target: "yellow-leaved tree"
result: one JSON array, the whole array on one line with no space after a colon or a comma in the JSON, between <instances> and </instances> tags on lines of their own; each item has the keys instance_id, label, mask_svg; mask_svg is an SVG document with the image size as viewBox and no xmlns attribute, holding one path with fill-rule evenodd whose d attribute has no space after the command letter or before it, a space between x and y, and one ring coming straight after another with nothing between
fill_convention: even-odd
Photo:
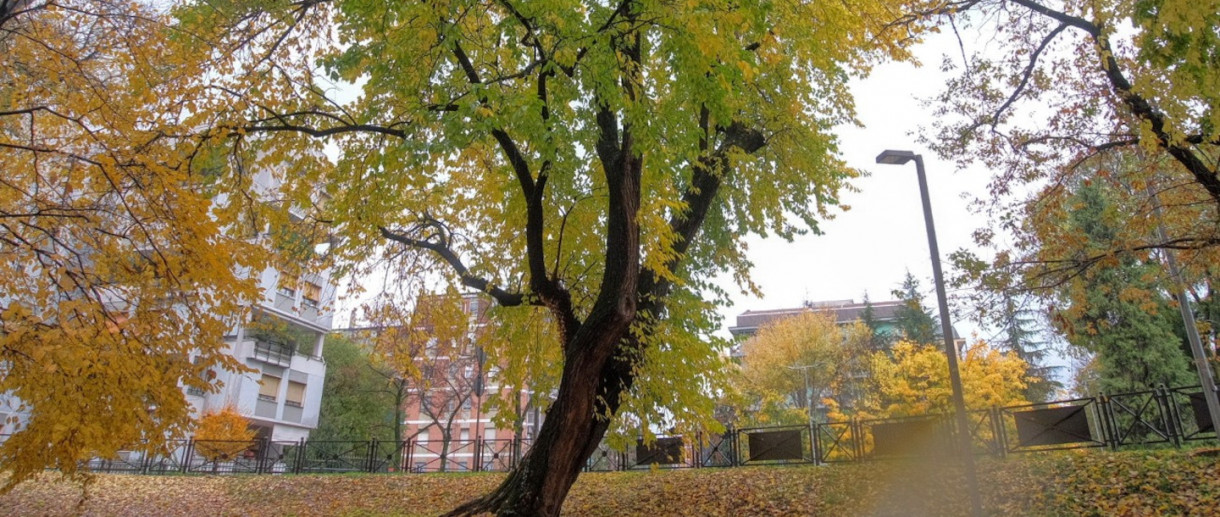
<instances>
[{"instance_id":1,"label":"yellow-leaved tree","mask_svg":"<svg viewBox=\"0 0 1220 517\"><path fill-rule=\"evenodd\" d=\"M227 352L223 335L248 302L261 296L250 271L261 271L267 261L266 239L256 237L267 230L275 211L250 184L254 172L229 159L228 151L196 133L204 119L199 62L172 50L186 35L171 29L174 23L165 9L142 2L83 0L34 2L0 0L0 355L0 397L20 415L21 424L4 428L13 434L0 444L0 464L6 489L50 467L78 479L91 458L114 458L122 448L155 448L188 432L192 413L182 388L214 389L209 371L242 368Z\"/></svg>"},{"instance_id":2,"label":"yellow-leaved tree","mask_svg":"<svg viewBox=\"0 0 1220 517\"><path fill-rule=\"evenodd\" d=\"M942 348L902 341L894 345L892 354L878 353L873 355L873 368L877 389L875 404L857 416L896 417L949 413L952 409L948 362ZM966 406L970 409L981 409L1025 403L1024 394L1028 366L1013 353L1002 353L983 342L979 342L967 349L960 363L960 369Z\"/></svg>"},{"instance_id":3,"label":"yellow-leaved tree","mask_svg":"<svg viewBox=\"0 0 1220 517\"><path fill-rule=\"evenodd\" d=\"M810 420L809 408L821 407L824 397L852 403L858 398L870 377L866 374L870 359L868 347L871 330L861 322L840 327L832 313L810 310L765 325L742 345L742 359L728 385L727 399L736 412L738 426L761 425L804 424Z\"/></svg>"},{"instance_id":4,"label":"yellow-leaved tree","mask_svg":"<svg viewBox=\"0 0 1220 517\"><path fill-rule=\"evenodd\" d=\"M234 406L228 406L219 410L209 411L200 416L196 425L194 437L194 451L213 464L213 469L217 467L216 462L234 459L245 450L249 449L257 432L249 426L250 422Z\"/></svg>"},{"instance_id":5,"label":"yellow-leaved tree","mask_svg":"<svg viewBox=\"0 0 1220 517\"><path fill-rule=\"evenodd\" d=\"M847 80L882 59L906 57L904 46L918 37L921 26L891 23L909 9L928 8L925 0L832 2L695 0L688 2L545 0L414 2L339 0L324 2L212 2L199 0L177 9L192 54L208 59L206 112L212 114L210 125L252 163L273 164L315 153L328 144L341 151L336 163L290 176L284 192L297 200L322 187L332 200L319 218L331 223L342 244L335 254L356 261L378 258L427 265L430 276L485 293L508 312L544 309L562 347L559 359L546 368L559 379L554 401L530 451L495 491L455 510L455 514L556 515L587 459L607 433L631 421L648 430L677 420L712 420L711 390L718 382L725 341L714 337L722 294L708 279L726 272L751 289L743 237L750 234L790 236L815 229L838 202L838 192L855 173L840 160L831 127L854 120ZM506 348L509 355L529 353L533 344Z\"/></svg>"}]
</instances>

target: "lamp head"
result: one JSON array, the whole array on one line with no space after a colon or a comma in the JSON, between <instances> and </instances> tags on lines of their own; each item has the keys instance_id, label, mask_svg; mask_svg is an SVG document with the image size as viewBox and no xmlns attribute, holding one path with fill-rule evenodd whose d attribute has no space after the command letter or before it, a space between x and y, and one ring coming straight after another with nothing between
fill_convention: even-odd
<instances>
[{"instance_id":1,"label":"lamp head","mask_svg":"<svg viewBox=\"0 0 1220 517\"><path fill-rule=\"evenodd\" d=\"M894 150L885 150L876 157L876 163L881 164L904 164L913 159L917 156L913 151Z\"/></svg>"}]
</instances>

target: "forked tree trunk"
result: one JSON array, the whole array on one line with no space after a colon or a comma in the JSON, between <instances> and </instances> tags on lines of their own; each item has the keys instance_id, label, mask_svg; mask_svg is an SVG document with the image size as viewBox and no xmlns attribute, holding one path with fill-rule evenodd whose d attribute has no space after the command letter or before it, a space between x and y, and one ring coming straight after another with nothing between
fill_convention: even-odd
<instances>
[{"instance_id":1,"label":"forked tree trunk","mask_svg":"<svg viewBox=\"0 0 1220 517\"><path fill-rule=\"evenodd\" d=\"M457 516L490 513L502 516L558 516L566 496L587 461L609 428L609 417L618 411L623 394L630 390L635 380L635 361L642 356L645 347L628 329L635 323L637 311L646 319L640 327L647 330L656 322L651 319L665 313L665 301L673 287L669 281L639 271L638 230L635 219L639 189L639 159L626 159L624 178L610 178L611 191L618 192L623 203L611 202L611 214L617 211L628 228L620 228L617 243L613 216L609 230L607 269L598 301L590 315L567 343L563 375L557 397L529 453L494 492L456 508L447 515ZM691 211L670 223L673 230L684 238L674 247L678 257L684 256L703 222L721 185L719 177L710 171L727 168L727 153L731 148L752 153L766 145L761 133L736 123L726 129L722 147L708 160L696 168L691 193L684 197ZM676 271L680 259L674 258L668 266Z\"/></svg>"},{"instance_id":2,"label":"forked tree trunk","mask_svg":"<svg viewBox=\"0 0 1220 517\"><path fill-rule=\"evenodd\" d=\"M453 510L449 515L477 515L483 513L492 513L503 516L557 516L571 487L608 428L606 422L596 416L595 399L601 388L601 370L609 359L608 354L596 353L596 347L580 357L571 357L565 367L558 398L553 403L537 438L522 461L494 492ZM608 340L614 336L603 336L601 340Z\"/></svg>"},{"instance_id":3,"label":"forked tree trunk","mask_svg":"<svg viewBox=\"0 0 1220 517\"><path fill-rule=\"evenodd\" d=\"M608 427L608 415L617 409L617 401L624 387L622 382L607 383L609 371L618 371L614 357L620 350L635 319L639 300L640 250L638 217L642 160L633 150L633 138L628 127L619 129L610 111L604 108L599 117L603 137L599 144L599 155L606 168L608 198L605 265L598 296L589 313L578 326L562 328L565 338L563 371L556 400L552 403L538 436L523 460L494 492L453 510L449 515L474 515L491 512L502 516L558 516L567 493ZM571 321L563 308L552 308L558 321ZM638 53L638 40L632 51Z\"/></svg>"}]
</instances>

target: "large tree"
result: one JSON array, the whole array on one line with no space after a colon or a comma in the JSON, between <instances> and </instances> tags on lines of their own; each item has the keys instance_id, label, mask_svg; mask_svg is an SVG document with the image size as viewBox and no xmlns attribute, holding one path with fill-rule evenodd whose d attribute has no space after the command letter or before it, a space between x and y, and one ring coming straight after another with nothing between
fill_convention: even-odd
<instances>
[{"instance_id":1,"label":"large tree","mask_svg":"<svg viewBox=\"0 0 1220 517\"><path fill-rule=\"evenodd\" d=\"M907 341L928 345L934 344L940 339L941 329L938 320L924 303L924 296L920 288L919 282L908 270L900 288L892 291L892 295L903 303L894 313L894 322L897 329Z\"/></svg>"},{"instance_id":2,"label":"large tree","mask_svg":"<svg viewBox=\"0 0 1220 517\"><path fill-rule=\"evenodd\" d=\"M405 384L387 367L373 356L371 347L360 342L361 337L350 338L336 334L327 336L323 354L327 367L324 383L326 392L321 402L318 427L310 433L310 439L316 441L380 440L401 443L401 429L403 418L401 404L406 394Z\"/></svg>"},{"instance_id":3,"label":"large tree","mask_svg":"<svg viewBox=\"0 0 1220 517\"><path fill-rule=\"evenodd\" d=\"M143 328L108 334L107 320L121 329L157 319L140 313L126 321L112 316L90 285L119 285L150 299L183 291L204 299L190 306L224 316L257 293L233 280L235 257L249 267L252 255L221 242L222 228L244 230L236 244L260 242L268 223L250 215L262 208L292 208L295 222L326 224L341 245L332 257L359 261L378 251L421 259L506 307L545 307L563 345L559 389L532 451L498 490L458 511L556 515L584 461L627 403L637 415L659 414L658 405L708 390L693 380L718 361L701 336L715 323L701 278L726 269L743 278L748 268L740 238L749 233L789 236L812 228L837 202L837 192L853 173L836 158L831 126L852 120L846 79L883 55L899 56L916 31L889 23L905 5L890 2L812 3L808 2L498 1L407 2L262 0L249 2L187 2L173 9L175 25L161 26L165 12L115 2L113 17L86 3L69 9L21 2L0 3L6 74L28 74L15 82L36 92L3 90L5 146L20 161L4 163L31 176L11 189L9 214L31 222L34 234L11 231L12 248L30 252L3 262L14 268L4 278L21 279L29 266L43 268L38 285L11 286L7 293L30 293L30 304L6 303L5 313L6 388L53 415L33 376L64 372L55 396L88 393L68 419L94 411L114 415L116 428L161 433L164 427L149 425L148 404L180 420L185 406L170 390L216 364L221 320L196 313L173 321L205 330L178 329L174 338ZM12 438L5 447L69 469L93 451L86 446L104 439L59 419L41 433ZM83 378L110 382L108 349L123 360L160 361L126 368L165 390L121 408L91 394L124 392L80 385ZM45 206L55 207L62 223L90 222L78 236L90 253L60 254ZM56 339L66 351L80 341L100 359L81 363L43 344ZM61 331L87 302L93 308L84 333ZM107 348L88 345L113 335L136 336L135 344ZM106 32L87 32L76 16L116 24ZM131 215L117 222L80 217L82 205L98 214ZM74 272L113 260L88 283ZM268 191L253 175L275 174L283 187ZM201 349L206 360L198 367L178 363ZM51 302L79 292L87 298L78 305ZM285 231L303 252L315 242ZM337 164L322 158L329 143L339 150ZM83 104L58 103L53 96L85 97ZM55 204L43 204L42 192L56 193ZM94 190L110 196L90 206ZM159 307L145 299L134 311ZM108 444L138 437L129 431Z\"/></svg>"},{"instance_id":4,"label":"large tree","mask_svg":"<svg viewBox=\"0 0 1220 517\"><path fill-rule=\"evenodd\" d=\"M968 162L980 160L999 172L993 189L1004 194L1015 182L1061 174L1090 155L1139 150L1174 162L1166 171L1178 180L1188 183L1208 200L1213 213L1220 204L1220 184L1215 157L1220 147L1220 88L1216 88L1220 66L1220 37L1213 29L1220 21L1220 14L1213 4L1181 0L1109 1L1080 3L1027 0L968 0L945 2L929 15L943 17L956 29L985 30L987 47L964 44L961 59L946 58L945 69L961 73L939 98L938 134L928 142L944 155ZM1196 247L1210 244L1194 234L1188 239L1161 244Z\"/></svg>"},{"instance_id":5,"label":"large tree","mask_svg":"<svg viewBox=\"0 0 1220 517\"><path fill-rule=\"evenodd\" d=\"M869 382L867 367L869 362L871 329L861 323L840 327L833 313L810 310L769 323L743 344L741 365L730 379L731 394L737 406L735 413L740 416L739 425L805 424L816 416L808 412L821 406L823 397L832 397L840 405L852 405L863 384Z\"/></svg>"},{"instance_id":6,"label":"large tree","mask_svg":"<svg viewBox=\"0 0 1220 517\"><path fill-rule=\"evenodd\" d=\"M952 391L948 376L948 362L944 352L937 347L902 341L895 345L892 354L874 353L872 366L877 386L875 396L864 399L874 405L861 407L857 412L857 416L886 417L913 416L950 412ZM1013 354L1003 353L983 342L978 342L967 349L960 366L965 401L968 408L977 409L1025 404L1024 394L1027 365Z\"/></svg>"},{"instance_id":7,"label":"large tree","mask_svg":"<svg viewBox=\"0 0 1220 517\"><path fill-rule=\"evenodd\" d=\"M404 390L404 398L399 402L418 409L418 414L412 416L427 423L417 426L416 434L430 432L427 446L439 455L441 472L447 470L449 453L460 427L454 423L460 418L469 418L477 398L479 412L483 409L482 398L485 394L486 349L490 347L494 334L487 324L486 308L472 310L471 300L452 292L439 294L423 293L409 311L393 303L383 303L365 309L378 328L372 339L376 357L393 372L394 383Z\"/></svg>"},{"instance_id":8,"label":"large tree","mask_svg":"<svg viewBox=\"0 0 1220 517\"><path fill-rule=\"evenodd\" d=\"M135 1L4 1L0 2L0 297L0 396L22 411L24 424L0 445L0 463L6 488L52 467L73 478L91 458L109 458L144 441L150 449L188 432L192 413L182 388L215 389L210 371L242 368L227 352L223 334L246 301L258 297L256 280L245 274L265 266L265 239L254 238L264 222L257 196L218 198L220 155L179 136L200 112L187 102L199 76L165 58L174 42L165 16Z\"/></svg>"},{"instance_id":9,"label":"large tree","mask_svg":"<svg viewBox=\"0 0 1220 517\"><path fill-rule=\"evenodd\" d=\"M949 0L924 15L950 22L959 35L961 52L945 58L944 69L956 75L936 99L937 121L925 137L936 152L964 163L981 163L996 172L989 194L979 206L992 217L992 223L976 234L981 245L997 247L990 275L982 283L991 293L1028 290L1055 290L1097 267L1135 259L1145 262L1159 259L1147 252L1158 249L1177 254L1187 285L1175 286L1161 278L1161 288L1190 290L1205 312L1212 304L1210 288L1220 254L1220 160L1220 36L1214 30L1220 15L1214 3L1176 0L1073 2L1029 0ZM1072 187L1091 180L1118 186L1111 191L1129 214L1106 248L1082 245L1083 234L1072 234L1056 241L1042 240L1026 230L1036 225L1049 226L1063 218ZM1002 310L1003 297L992 297L992 310ZM1057 249L1055 253L1030 253L1042 245ZM978 271L984 262L962 255ZM1075 254L1070 248L1089 249L1089 254Z\"/></svg>"},{"instance_id":10,"label":"large tree","mask_svg":"<svg viewBox=\"0 0 1220 517\"><path fill-rule=\"evenodd\" d=\"M1062 367L1047 364L1054 350L1048 339L1049 332L1045 325L1047 319L1045 311L1040 310L1039 299L1010 292L1005 292L1000 294L1002 300L1000 309L994 318L1002 337L995 343L1003 350L1011 353L1028 365L1027 385L1025 395L1028 400L1035 402L1048 401L1063 384L1057 379L1059 371Z\"/></svg>"},{"instance_id":11,"label":"large tree","mask_svg":"<svg viewBox=\"0 0 1220 517\"><path fill-rule=\"evenodd\" d=\"M507 306L541 306L548 311L563 347L559 388L532 450L496 491L454 512L556 516L573 481L625 403L637 417L678 396L706 395L708 387L697 381L718 362L716 351L699 338L714 324L702 279L726 269L741 277L748 268L740 238L749 233L792 235L810 228L837 202L837 191L852 174L835 156L831 126L852 120L846 79L883 54L898 55L912 28L887 25L904 5L890 2L702 1L674 3L637 0L516 2L511 0L398 3L351 0L328 2L198 3L180 13L199 54L210 57L214 72L204 77L216 95L200 107L216 114L213 132L248 150L247 159L273 167L332 142L342 153L335 168L302 171L284 190L300 201L321 187L331 200L316 216L331 223L349 258L359 259L384 246L404 255L424 252L435 268ZM325 78L358 84L360 97L349 102L330 97Z\"/></svg>"},{"instance_id":12,"label":"large tree","mask_svg":"<svg viewBox=\"0 0 1220 517\"><path fill-rule=\"evenodd\" d=\"M1092 268L1067 282L1057 290L1059 305L1055 313L1056 319L1067 332L1069 342L1095 354L1098 385L1093 388L1111 392L1119 392L1153 388L1160 385L1178 386L1191 384L1195 378L1190 369L1189 352L1181 333L1182 323L1180 316L1171 303L1169 294L1156 284L1161 268L1149 255L1126 252ZM1112 249L1111 239L1118 237L1121 222L1128 219L1114 200L1115 193L1098 183L1076 185L1071 211L1061 227L1062 233L1080 235L1084 239L1075 255L1081 257L1096 254L1096 249Z\"/></svg>"},{"instance_id":13,"label":"large tree","mask_svg":"<svg viewBox=\"0 0 1220 517\"><path fill-rule=\"evenodd\" d=\"M1220 38L1213 29L1220 18L1214 4L1178 0L1073 2L969 0L946 2L923 15L950 23L961 39L961 53L945 57L944 69L956 75L936 99L937 117L925 140L940 154L965 164L980 163L995 171L989 194L980 205L994 220L976 235L981 244L1024 246L1020 226L1027 220L1053 216L1063 186L1110 177L1128 187L1121 195L1142 206L1114 248L1081 260L1047 263L1045 284L1054 284L1105 260L1110 254L1159 248L1177 251L1188 281L1207 283L1220 238L1220 179L1217 175L1220 135ZM1000 254L995 265L1005 269L1016 264L1012 254ZM1150 217L1155 196L1164 207L1164 217ZM1095 166L1100 158L1123 166ZM1165 225L1165 237L1157 236L1156 226ZM1000 244L1013 233L1016 241Z\"/></svg>"}]
</instances>

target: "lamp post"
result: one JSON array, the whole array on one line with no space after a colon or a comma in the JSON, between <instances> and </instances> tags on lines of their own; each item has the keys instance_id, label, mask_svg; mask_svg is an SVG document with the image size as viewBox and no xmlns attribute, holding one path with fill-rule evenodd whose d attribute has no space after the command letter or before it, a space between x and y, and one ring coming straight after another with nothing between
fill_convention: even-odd
<instances>
[{"instance_id":1,"label":"lamp post","mask_svg":"<svg viewBox=\"0 0 1220 517\"><path fill-rule=\"evenodd\" d=\"M978 516L982 515L982 507L973 455L968 418L965 405L956 349L953 342L953 333L949 315L947 300L930 202L925 171L922 156L911 151L885 150L876 157L876 163L900 165L914 160L916 168L929 246L944 342L944 350L948 363L956 423L958 428L959 452L963 459L972 515Z\"/></svg>"},{"instance_id":2,"label":"lamp post","mask_svg":"<svg viewBox=\"0 0 1220 517\"><path fill-rule=\"evenodd\" d=\"M1186 293L1184 280L1175 259L1173 250L1167 248L1162 250L1170 277L1175 286L1174 295L1178 302L1180 312L1193 356L1213 430L1216 435L1216 439L1220 441L1220 402L1213 373L1199 335L1191 305ZM1168 237L1163 221L1161 204L1156 194L1148 186L1147 191L1152 201L1154 214L1158 221L1157 236L1163 242L1168 242Z\"/></svg>"}]
</instances>

